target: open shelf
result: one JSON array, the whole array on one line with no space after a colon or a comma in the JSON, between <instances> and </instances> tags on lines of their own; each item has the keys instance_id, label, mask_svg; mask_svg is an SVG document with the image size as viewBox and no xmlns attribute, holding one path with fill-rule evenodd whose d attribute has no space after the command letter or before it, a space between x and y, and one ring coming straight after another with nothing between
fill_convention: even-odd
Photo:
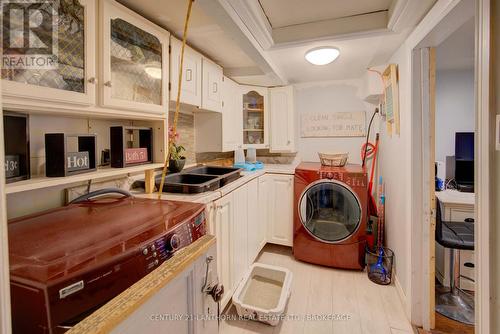
<instances>
[{"instance_id":1,"label":"open shelf","mask_svg":"<svg viewBox=\"0 0 500 334\"><path fill-rule=\"evenodd\" d=\"M128 174L142 172L146 170L157 169L163 168L163 163L154 163L152 164L148 164L123 168L116 168L106 167L100 168L96 171L64 177L51 177L39 176L26 180L8 184L5 186L6 194L18 193L21 192L50 187L65 185L79 182Z\"/></svg>"},{"instance_id":2,"label":"open shelf","mask_svg":"<svg viewBox=\"0 0 500 334\"><path fill-rule=\"evenodd\" d=\"M262 108L245 108L243 109L249 112L262 112L265 110Z\"/></svg>"}]
</instances>

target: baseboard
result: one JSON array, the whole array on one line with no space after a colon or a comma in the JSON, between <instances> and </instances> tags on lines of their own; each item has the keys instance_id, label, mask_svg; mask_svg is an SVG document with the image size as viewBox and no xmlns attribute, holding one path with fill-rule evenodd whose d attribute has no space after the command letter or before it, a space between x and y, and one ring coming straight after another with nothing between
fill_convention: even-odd
<instances>
[{"instance_id":1,"label":"baseboard","mask_svg":"<svg viewBox=\"0 0 500 334\"><path fill-rule=\"evenodd\" d=\"M403 289L399 281L398 277L394 272L394 282L398 296L403 306L404 311L407 318L410 322L411 324L411 306Z\"/></svg>"}]
</instances>

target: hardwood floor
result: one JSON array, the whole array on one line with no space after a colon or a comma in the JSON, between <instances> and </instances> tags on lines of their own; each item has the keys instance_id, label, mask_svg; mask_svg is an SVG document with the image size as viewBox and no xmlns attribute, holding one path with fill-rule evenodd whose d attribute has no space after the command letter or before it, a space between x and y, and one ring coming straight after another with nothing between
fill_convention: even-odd
<instances>
[{"instance_id":1,"label":"hardwood floor","mask_svg":"<svg viewBox=\"0 0 500 334\"><path fill-rule=\"evenodd\" d=\"M448 318L436 312L435 314L436 320L435 325L435 329L430 332L433 334L474 334L474 326L469 325L458 322ZM443 287L436 279L436 292L445 292L449 291L449 288ZM419 329L419 334L428 334L429 332ZM475 293L470 291L468 292L473 295Z\"/></svg>"},{"instance_id":2,"label":"hardwood floor","mask_svg":"<svg viewBox=\"0 0 500 334\"><path fill-rule=\"evenodd\" d=\"M430 332L419 329L418 333L421 334L430 334L428 333L435 334L474 334L474 326L472 326L460 323L443 316L436 312L436 328Z\"/></svg>"},{"instance_id":3,"label":"hardwood floor","mask_svg":"<svg viewBox=\"0 0 500 334\"><path fill-rule=\"evenodd\" d=\"M287 334L303 333L376 334L406 334L413 333L412 328L404 313L403 308L394 285L386 286L377 285L368 280L366 272L351 271L328 268L300 262L294 259L290 248L271 245L267 245L261 253L257 262L271 264L286 267L293 272L292 293L285 313L290 317L274 327L258 322L246 320L225 320L221 322L220 333L225 334L253 333L274 334L282 333ZM323 316L321 315L339 316L343 320L310 320L311 316ZM225 314L237 317L234 306L229 306Z\"/></svg>"}]
</instances>

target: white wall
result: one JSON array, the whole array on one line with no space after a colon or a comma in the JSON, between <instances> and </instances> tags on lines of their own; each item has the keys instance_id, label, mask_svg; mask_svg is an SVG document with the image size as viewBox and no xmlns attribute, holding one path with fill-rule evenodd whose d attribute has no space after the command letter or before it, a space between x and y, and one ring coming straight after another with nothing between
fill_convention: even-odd
<instances>
[{"instance_id":1,"label":"white wall","mask_svg":"<svg viewBox=\"0 0 500 334\"><path fill-rule=\"evenodd\" d=\"M400 129L400 135L393 134L391 138L387 133L385 122L380 122L380 146L378 162L379 174L384 178L386 203L385 210L385 231L386 245L394 251L395 255L394 271L398 287L404 295L404 302L408 308L411 302L411 248L412 240L410 236L411 226L411 203L412 199L411 188L411 150L411 115L410 54L405 45L402 45L391 58L389 62L397 64L399 72ZM407 315L410 309L406 309Z\"/></svg>"},{"instance_id":2,"label":"white wall","mask_svg":"<svg viewBox=\"0 0 500 334\"><path fill-rule=\"evenodd\" d=\"M473 132L475 127L474 102L474 73L473 69L463 69L461 70L448 70L438 71L436 75L436 160L446 162L446 156L454 155L455 151L455 132ZM439 54L439 47L437 51Z\"/></svg>"},{"instance_id":3,"label":"white wall","mask_svg":"<svg viewBox=\"0 0 500 334\"><path fill-rule=\"evenodd\" d=\"M301 115L317 112L328 113L342 112L367 111L367 126L374 109L374 107L364 102L361 95L362 81L358 79L356 80L340 80L299 84L295 85L296 91L296 111L298 114L297 131L299 132L298 149L298 156L304 161L319 161L317 152L349 152L349 163L361 163L360 151L362 144L366 141L365 137L340 137L318 138L300 138L300 123ZM376 127L376 122L372 128L374 134Z\"/></svg>"}]
</instances>

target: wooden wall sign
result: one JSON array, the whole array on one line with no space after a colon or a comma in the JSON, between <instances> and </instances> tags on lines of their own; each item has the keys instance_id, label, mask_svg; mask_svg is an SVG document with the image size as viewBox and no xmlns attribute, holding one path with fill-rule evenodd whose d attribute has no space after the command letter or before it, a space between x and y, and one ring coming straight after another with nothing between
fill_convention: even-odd
<instances>
[{"instance_id":1,"label":"wooden wall sign","mask_svg":"<svg viewBox=\"0 0 500 334\"><path fill-rule=\"evenodd\" d=\"M5 158L5 174L6 178L10 178L19 177L20 175L20 159L19 155L6 155Z\"/></svg>"},{"instance_id":2,"label":"wooden wall sign","mask_svg":"<svg viewBox=\"0 0 500 334\"><path fill-rule=\"evenodd\" d=\"M305 138L310 137L361 137L366 135L366 111L360 111L358 112L347 112L325 113L315 113L303 114L301 117L301 137Z\"/></svg>"},{"instance_id":3,"label":"wooden wall sign","mask_svg":"<svg viewBox=\"0 0 500 334\"><path fill-rule=\"evenodd\" d=\"M148 161L148 152L147 148L127 148L129 149L125 149L125 163L128 164L132 164L146 162Z\"/></svg>"},{"instance_id":4,"label":"wooden wall sign","mask_svg":"<svg viewBox=\"0 0 500 334\"><path fill-rule=\"evenodd\" d=\"M85 170L90 168L90 165L89 152L85 151L83 152L71 152L67 153L67 171L70 172L81 170Z\"/></svg>"}]
</instances>

